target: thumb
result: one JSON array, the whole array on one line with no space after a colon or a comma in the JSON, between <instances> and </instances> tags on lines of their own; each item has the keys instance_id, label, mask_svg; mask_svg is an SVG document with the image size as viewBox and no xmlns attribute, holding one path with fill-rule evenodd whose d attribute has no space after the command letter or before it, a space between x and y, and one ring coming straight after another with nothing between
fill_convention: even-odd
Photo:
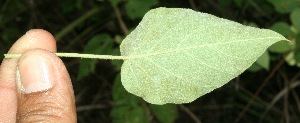
<instances>
[{"instance_id":1,"label":"thumb","mask_svg":"<svg viewBox=\"0 0 300 123\"><path fill-rule=\"evenodd\" d=\"M44 50L37 50L31 50L27 52L22 55L18 62L17 69L16 79L19 92L18 95L18 106L17 121L21 122L76 122L76 114L74 97L73 90L70 78L68 73L62 61L54 54L48 51Z\"/></svg>"}]
</instances>

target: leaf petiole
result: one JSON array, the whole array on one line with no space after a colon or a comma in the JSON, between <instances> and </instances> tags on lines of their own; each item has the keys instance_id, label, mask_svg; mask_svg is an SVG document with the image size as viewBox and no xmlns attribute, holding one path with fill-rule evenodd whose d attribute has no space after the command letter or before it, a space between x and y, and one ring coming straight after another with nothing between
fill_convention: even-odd
<instances>
[{"instance_id":1,"label":"leaf petiole","mask_svg":"<svg viewBox=\"0 0 300 123\"><path fill-rule=\"evenodd\" d=\"M66 57L81 58L97 59L103 59L118 60L123 60L130 59L129 57L123 56L119 56L107 55L103 55L87 54L71 53L55 53L55 55L57 55L59 57ZM4 54L5 58L17 58L21 57L22 54Z\"/></svg>"}]
</instances>

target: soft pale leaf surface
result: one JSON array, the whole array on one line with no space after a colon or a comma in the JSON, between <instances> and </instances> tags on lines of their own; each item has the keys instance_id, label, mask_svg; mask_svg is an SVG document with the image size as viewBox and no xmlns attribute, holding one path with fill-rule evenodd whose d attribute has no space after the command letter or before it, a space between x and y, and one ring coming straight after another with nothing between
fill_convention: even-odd
<instances>
[{"instance_id":1,"label":"soft pale leaf surface","mask_svg":"<svg viewBox=\"0 0 300 123\"><path fill-rule=\"evenodd\" d=\"M135 30L122 41L121 48L121 55L130 58L124 61L121 71L122 83L127 91L143 98L150 103L156 104L175 103L188 103L209 92L225 84L243 72L255 62L257 58L261 56L270 45L281 40L286 40L284 37L274 31L244 26L238 23L224 19L216 17L212 15L193 11L189 9L171 8L158 8L150 11L146 14L141 22Z\"/></svg>"}]
</instances>

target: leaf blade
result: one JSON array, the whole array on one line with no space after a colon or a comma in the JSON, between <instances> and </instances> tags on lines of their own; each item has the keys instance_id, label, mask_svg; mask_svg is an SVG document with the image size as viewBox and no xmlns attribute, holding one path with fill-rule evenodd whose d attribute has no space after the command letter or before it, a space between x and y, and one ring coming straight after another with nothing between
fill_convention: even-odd
<instances>
[{"instance_id":1,"label":"leaf blade","mask_svg":"<svg viewBox=\"0 0 300 123\"><path fill-rule=\"evenodd\" d=\"M272 44L280 40L286 40L284 37L274 31L244 26L238 23L216 17L212 15L193 11L189 9L165 8L158 8L148 12L139 25L133 32L124 39L120 47L122 56L127 56L131 58L124 61L121 71L123 85L127 91L143 98L147 101L154 104L177 103L188 103L209 92L216 88L220 87L225 84L233 78L240 74L254 63L259 56Z\"/></svg>"}]
</instances>

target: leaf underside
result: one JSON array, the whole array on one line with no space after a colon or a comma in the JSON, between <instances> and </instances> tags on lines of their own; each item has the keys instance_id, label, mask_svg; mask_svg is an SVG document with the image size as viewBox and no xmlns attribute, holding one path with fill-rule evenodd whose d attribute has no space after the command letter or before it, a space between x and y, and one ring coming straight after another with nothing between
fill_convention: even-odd
<instances>
[{"instance_id":1,"label":"leaf underside","mask_svg":"<svg viewBox=\"0 0 300 123\"><path fill-rule=\"evenodd\" d=\"M232 79L240 74L253 64L259 56L264 53L267 48L274 43L281 40L286 40L284 37L274 31L245 26L235 22L217 17L209 14L194 11L189 9L173 8L159 8L148 11L136 29L129 34L123 41L120 47L121 55L129 58L124 61L121 70L121 76L122 83L127 91L141 97L148 102L154 104L177 103L175 104L188 103L209 92L224 85Z\"/></svg>"}]
</instances>

